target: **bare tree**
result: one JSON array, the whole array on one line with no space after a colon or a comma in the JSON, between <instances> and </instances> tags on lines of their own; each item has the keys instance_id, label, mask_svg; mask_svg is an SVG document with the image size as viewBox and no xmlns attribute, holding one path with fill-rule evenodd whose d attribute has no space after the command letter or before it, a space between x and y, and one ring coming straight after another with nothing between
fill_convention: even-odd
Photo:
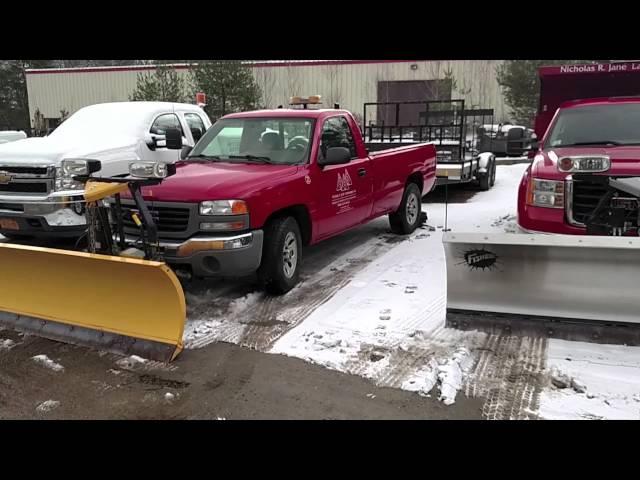
<instances>
[{"instance_id":1,"label":"bare tree","mask_svg":"<svg viewBox=\"0 0 640 480\"><path fill-rule=\"evenodd\" d=\"M329 86L329 90L327 93L327 97L325 102L328 107L332 106L336 103L340 103L341 99L341 92L342 92L339 66L335 65L328 65L324 67L324 75L327 80Z\"/></svg>"},{"instance_id":2,"label":"bare tree","mask_svg":"<svg viewBox=\"0 0 640 480\"><path fill-rule=\"evenodd\" d=\"M287 91L284 96L288 99L290 96L294 96L303 95L302 88L302 83L299 72L298 68L290 64L287 68L287 80L286 85Z\"/></svg>"},{"instance_id":3,"label":"bare tree","mask_svg":"<svg viewBox=\"0 0 640 480\"><path fill-rule=\"evenodd\" d=\"M257 83L262 93L262 99L263 107L268 108L273 108L273 94L276 82L275 75L270 67L256 67L254 70L254 75Z\"/></svg>"}]
</instances>

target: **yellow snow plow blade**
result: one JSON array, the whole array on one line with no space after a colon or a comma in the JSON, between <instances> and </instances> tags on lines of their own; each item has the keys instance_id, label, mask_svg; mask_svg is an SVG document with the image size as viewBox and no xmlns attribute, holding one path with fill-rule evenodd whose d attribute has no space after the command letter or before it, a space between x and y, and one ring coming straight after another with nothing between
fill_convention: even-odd
<instances>
[{"instance_id":1,"label":"yellow snow plow blade","mask_svg":"<svg viewBox=\"0 0 640 480\"><path fill-rule=\"evenodd\" d=\"M174 273L162 262L12 244L0 244L0 263L2 270L0 277L0 325L58 341L82 345L123 354L135 354L145 358L163 361L173 360L182 349L182 338L186 315L185 297L180 284Z\"/></svg>"}]
</instances>

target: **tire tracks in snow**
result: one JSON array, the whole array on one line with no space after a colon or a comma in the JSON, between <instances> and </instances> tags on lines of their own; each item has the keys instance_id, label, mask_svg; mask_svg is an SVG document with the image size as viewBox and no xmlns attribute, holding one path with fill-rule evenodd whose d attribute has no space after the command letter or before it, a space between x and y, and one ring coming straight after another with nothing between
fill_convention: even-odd
<instances>
[{"instance_id":1,"label":"tire tracks in snow","mask_svg":"<svg viewBox=\"0 0 640 480\"><path fill-rule=\"evenodd\" d=\"M466 377L464 389L466 396L485 398L482 413L484 419L493 420L517 420L536 419L543 382L543 372L546 367L546 356L548 341L546 337L522 337L498 334L500 335L489 335L484 345L479 349L481 352L472 370Z\"/></svg>"},{"instance_id":2,"label":"tire tracks in snow","mask_svg":"<svg viewBox=\"0 0 640 480\"><path fill-rule=\"evenodd\" d=\"M362 244L350 244L351 248L336 259L316 272L304 273L300 284L285 295L276 297L263 294L256 301L236 310L226 319L223 311L215 316L222 321L212 332L186 344L186 348L201 348L215 341L234 343L259 351L267 351L286 333L297 326L315 310L330 299L341 289L347 285L356 274L400 242L408 241L410 237L402 238L387 234L378 234ZM198 310L206 309L206 305L201 305Z\"/></svg>"}]
</instances>

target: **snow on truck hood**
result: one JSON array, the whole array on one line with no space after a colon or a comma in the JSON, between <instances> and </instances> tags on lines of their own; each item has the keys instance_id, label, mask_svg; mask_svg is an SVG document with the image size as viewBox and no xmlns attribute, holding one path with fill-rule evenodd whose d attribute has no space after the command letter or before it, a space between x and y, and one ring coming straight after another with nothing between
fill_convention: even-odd
<instances>
[{"instance_id":1,"label":"snow on truck hood","mask_svg":"<svg viewBox=\"0 0 640 480\"><path fill-rule=\"evenodd\" d=\"M298 170L298 166L213 162L186 162L177 162L177 170L175 175L166 179L159 185L143 189L143 197L148 200L190 202L195 203L206 200L245 198L255 191L274 185L274 180L295 174Z\"/></svg>"},{"instance_id":2,"label":"snow on truck hood","mask_svg":"<svg viewBox=\"0 0 640 480\"><path fill-rule=\"evenodd\" d=\"M84 137L80 136L72 139L65 136L60 137L50 136L46 137L34 137L0 145L0 164L8 165L15 164L45 163L58 165L65 158L87 158L101 160L108 160L113 156L120 158L125 154L131 156L131 160L137 160L136 150L139 139L132 136L111 136L107 138Z\"/></svg>"}]
</instances>

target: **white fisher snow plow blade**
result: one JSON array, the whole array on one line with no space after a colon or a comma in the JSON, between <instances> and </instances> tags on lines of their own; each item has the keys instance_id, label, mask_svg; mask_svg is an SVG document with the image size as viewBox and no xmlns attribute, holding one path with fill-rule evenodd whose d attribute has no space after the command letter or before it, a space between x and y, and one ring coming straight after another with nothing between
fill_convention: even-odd
<instances>
[{"instance_id":1,"label":"white fisher snow plow blade","mask_svg":"<svg viewBox=\"0 0 640 480\"><path fill-rule=\"evenodd\" d=\"M447 326L464 329L501 330L525 332L544 330L550 336L569 339L635 344L640 344L640 238L634 237L501 234L446 233L443 237L447 266Z\"/></svg>"}]
</instances>

